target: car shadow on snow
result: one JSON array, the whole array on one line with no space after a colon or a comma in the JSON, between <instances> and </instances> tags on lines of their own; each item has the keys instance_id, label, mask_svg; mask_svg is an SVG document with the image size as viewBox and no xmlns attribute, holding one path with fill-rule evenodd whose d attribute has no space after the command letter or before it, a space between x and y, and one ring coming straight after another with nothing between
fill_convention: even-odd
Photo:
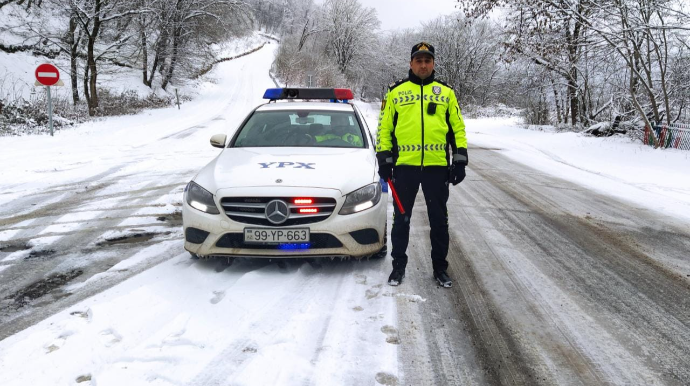
<instances>
[{"instance_id":1,"label":"car shadow on snow","mask_svg":"<svg viewBox=\"0 0 690 386\"><path fill-rule=\"evenodd\" d=\"M247 273L256 270L268 268L276 269L280 272L286 274L294 273L300 270L306 274L317 274L328 275L354 271L383 268L388 266L384 263L385 259L363 258L364 259L316 257L318 258L248 258L244 257L230 258L223 256L203 258L192 258L199 268L220 272Z\"/></svg>"}]
</instances>

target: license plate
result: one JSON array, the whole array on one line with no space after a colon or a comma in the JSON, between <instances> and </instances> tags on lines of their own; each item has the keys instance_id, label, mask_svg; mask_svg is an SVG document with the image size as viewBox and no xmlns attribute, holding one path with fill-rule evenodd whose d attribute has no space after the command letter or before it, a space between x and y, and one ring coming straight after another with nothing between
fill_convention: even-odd
<instances>
[{"instance_id":1,"label":"license plate","mask_svg":"<svg viewBox=\"0 0 690 386\"><path fill-rule=\"evenodd\" d=\"M273 229L259 228L244 228L244 241L248 243L304 243L309 242L310 238L310 228Z\"/></svg>"}]
</instances>

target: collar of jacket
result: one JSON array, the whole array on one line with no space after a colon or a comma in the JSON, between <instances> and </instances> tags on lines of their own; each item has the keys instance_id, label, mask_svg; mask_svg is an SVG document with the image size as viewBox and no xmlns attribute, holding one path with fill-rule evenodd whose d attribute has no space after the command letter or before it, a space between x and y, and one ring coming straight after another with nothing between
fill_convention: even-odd
<instances>
[{"instance_id":1,"label":"collar of jacket","mask_svg":"<svg viewBox=\"0 0 690 386\"><path fill-rule=\"evenodd\" d=\"M435 70L431 72L433 73L427 78L422 80L422 79L415 75L412 71L413 70L409 70L409 80L414 83L420 85L427 85L435 81Z\"/></svg>"}]
</instances>

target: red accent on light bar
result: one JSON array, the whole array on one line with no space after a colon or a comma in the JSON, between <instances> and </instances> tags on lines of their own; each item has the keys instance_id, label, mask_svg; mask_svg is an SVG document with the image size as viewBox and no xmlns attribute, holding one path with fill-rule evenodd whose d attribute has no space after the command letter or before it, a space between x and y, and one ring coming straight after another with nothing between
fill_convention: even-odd
<instances>
[{"instance_id":1,"label":"red accent on light bar","mask_svg":"<svg viewBox=\"0 0 690 386\"><path fill-rule=\"evenodd\" d=\"M294 204L300 205L305 204L313 204L313 199L309 198L299 198L294 200Z\"/></svg>"},{"instance_id":2,"label":"red accent on light bar","mask_svg":"<svg viewBox=\"0 0 690 386\"><path fill-rule=\"evenodd\" d=\"M336 99L343 100L350 100L354 99L354 97L353 92L349 89L338 89L337 87L334 91Z\"/></svg>"},{"instance_id":3,"label":"red accent on light bar","mask_svg":"<svg viewBox=\"0 0 690 386\"><path fill-rule=\"evenodd\" d=\"M300 208L299 211L300 214L305 213L303 214L314 213L318 213L318 209L316 208Z\"/></svg>"}]
</instances>

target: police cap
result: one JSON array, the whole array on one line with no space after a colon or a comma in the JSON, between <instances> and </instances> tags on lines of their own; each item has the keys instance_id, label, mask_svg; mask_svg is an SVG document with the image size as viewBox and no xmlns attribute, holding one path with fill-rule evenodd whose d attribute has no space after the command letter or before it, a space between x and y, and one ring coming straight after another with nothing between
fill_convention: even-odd
<instances>
[{"instance_id":1,"label":"police cap","mask_svg":"<svg viewBox=\"0 0 690 386\"><path fill-rule=\"evenodd\" d=\"M434 47L430 44L425 42L421 42L413 46L411 52L411 59L420 54L427 54L431 56L431 57L435 59L435 51Z\"/></svg>"}]
</instances>

